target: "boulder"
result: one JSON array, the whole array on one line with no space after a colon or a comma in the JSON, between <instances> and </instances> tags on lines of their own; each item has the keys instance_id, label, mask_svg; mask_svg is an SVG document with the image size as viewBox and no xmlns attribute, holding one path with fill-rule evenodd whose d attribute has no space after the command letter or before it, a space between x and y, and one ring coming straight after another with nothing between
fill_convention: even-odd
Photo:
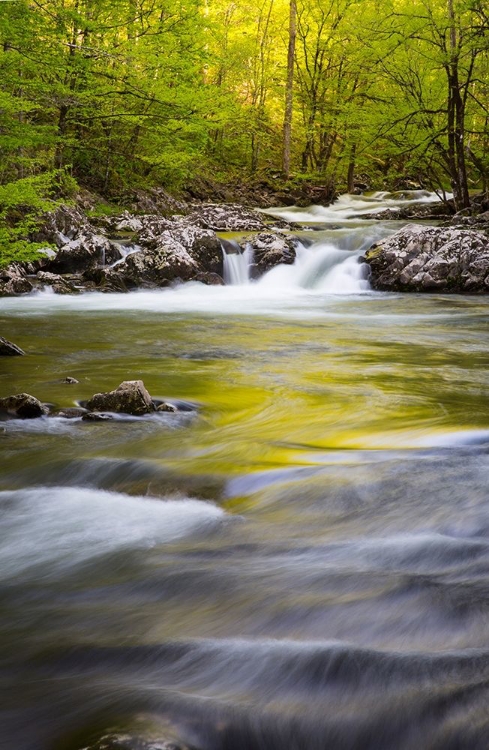
<instances>
[{"instance_id":1,"label":"boulder","mask_svg":"<svg viewBox=\"0 0 489 750\"><path fill-rule=\"evenodd\" d=\"M253 252L254 264L258 275L261 275L273 267L282 263L287 264L292 264L296 256L296 240L290 236L269 232L262 232L248 238L239 244L244 250L247 246L252 248Z\"/></svg>"},{"instance_id":2,"label":"boulder","mask_svg":"<svg viewBox=\"0 0 489 750\"><path fill-rule=\"evenodd\" d=\"M33 285L28 279L18 276L20 277L14 277L6 282L0 282L0 296L15 296L29 293L33 291Z\"/></svg>"},{"instance_id":3,"label":"boulder","mask_svg":"<svg viewBox=\"0 0 489 750\"><path fill-rule=\"evenodd\" d=\"M73 273L82 272L88 269L109 264L120 258L120 252L115 244L110 242L106 237L88 231L87 233L81 234L61 247L55 257L42 262L42 269L54 273Z\"/></svg>"},{"instance_id":4,"label":"boulder","mask_svg":"<svg viewBox=\"0 0 489 750\"><path fill-rule=\"evenodd\" d=\"M141 380L134 381L125 381L119 385L117 389L109 392L95 394L92 398L87 401L85 405L88 410L92 412L109 412L124 413L138 416L153 412L155 408L150 395Z\"/></svg>"},{"instance_id":5,"label":"boulder","mask_svg":"<svg viewBox=\"0 0 489 750\"><path fill-rule=\"evenodd\" d=\"M143 249L139 252L127 256L125 260L113 269L119 280L131 286L145 285L154 286L166 286L175 281L187 281L192 279L203 270L199 264L189 253L181 243L174 239L170 234L165 232L157 238L156 248L152 249Z\"/></svg>"},{"instance_id":6,"label":"boulder","mask_svg":"<svg viewBox=\"0 0 489 750\"><path fill-rule=\"evenodd\" d=\"M25 352L15 344L0 336L0 356L18 356L25 355Z\"/></svg>"},{"instance_id":7,"label":"boulder","mask_svg":"<svg viewBox=\"0 0 489 750\"><path fill-rule=\"evenodd\" d=\"M46 286L50 287L56 294L72 294L78 291L76 287L71 283L60 275L44 271L39 271L37 274L37 278L41 283L43 287Z\"/></svg>"},{"instance_id":8,"label":"boulder","mask_svg":"<svg viewBox=\"0 0 489 750\"><path fill-rule=\"evenodd\" d=\"M59 248L67 244L81 234L92 231L88 220L84 213L75 207L63 205L59 207L54 211L47 214L45 217L44 223L39 230L32 234L31 240L35 242L45 242L54 244Z\"/></svg>"},{"instance_id":9,"label":"boulder","mask_svg":"<svg viewBox=\"0 0 489 750\"><path fill-rule=\"evenodd\" d=\"M253 209L244 207L238 204L216 204L209 203L200 205L193 204L192 211L186 218L187 223L199 227L216 231L230 231L234 232L247 231L258 231L263 230L266 226L266 222L262 214Z\"/></svg>"},{"instance_id":10,"label":"boulder","mask_svg":"<svg viewBox=\"0 0 489 750\"><path fill-rule=\"evenodd\" d=\"M374 289L392 291L480 293L489 292L489 241L485 235L477 231L451 228L430 227L412 224L406 226L388 238L377 243L368 250L364 259L370 268L370 280Z\"/></svg>"},{"instance_id":11,"label":"boulder","mask_svg":"<svg viewBox=\"0 0 489 750\"><path fill-rule=\"evenodd\" d=\"M26 419L38 418L48 413L48 408L37 399L26 393L19 394L0 399L0 411L15 417Z\"/></svg>"}]
</instances>

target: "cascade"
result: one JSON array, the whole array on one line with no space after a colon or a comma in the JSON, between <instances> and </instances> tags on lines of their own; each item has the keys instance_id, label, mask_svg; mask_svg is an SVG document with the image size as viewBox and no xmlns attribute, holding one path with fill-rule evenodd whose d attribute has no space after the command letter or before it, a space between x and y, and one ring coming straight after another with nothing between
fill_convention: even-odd
<instances>
[{"instance_id":1,"label":"cascade","mask_svg":"<svg viewBox=\"0 0 489 750\"><path fill-rule=\"evenodd\" d=\"M251 246L247 245L244 252L236 241L228 240L221 240L223 256L223 271L225 284L230 285L246 285L250 283L251 268L253 261L253 252Z\"/></svg>"}]
</instances>

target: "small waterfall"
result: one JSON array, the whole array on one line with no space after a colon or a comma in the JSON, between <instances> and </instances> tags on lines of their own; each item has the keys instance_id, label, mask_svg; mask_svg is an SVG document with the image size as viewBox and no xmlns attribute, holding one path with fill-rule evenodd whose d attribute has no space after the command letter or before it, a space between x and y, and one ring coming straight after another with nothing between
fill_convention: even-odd
<instances>
[{"instance_id":1,"label":"small waterfall","mask_svg":"<svg viewBox=\"0 0 489 750\"><path fill-rule=\"evenodd\" d=\"M333 294L352 294L359 293L369 290L370 286L367 279L367 271L366 264L359 263L360 251L354 252L340 249L329 243L319 242L307 248L300 244L296 247L296 261L291 265L282 264L272 269L259 280L258 285L269 288L276 288L303 289L321 291Z\"/></svg>"},{"instance_id":2,"label":"small waterfall","mask_svg":"<svg viewBox=\"0 0 489 750\"><path fill-rule=\"evenodd\" d=\"M237 241L227 240L221 240L223 256L223 268L224 280L226 285L248 285L250 282L250 273L253 260L253 250L248 244L243 252Z\"/></svg>"},{"instance_id":3,"label":"small waterfall","mask_svg":"<svg viewBox=\"0 0 489 750\"><path fill-rule=\"evenodd\" d=\"M132 243L126 244L120 242L116 242L117 245L122 257L114 262L110 267L113 268L123 262L126 258L128 256L141 250L141 246Z\"/></svg>"}]
</instances>

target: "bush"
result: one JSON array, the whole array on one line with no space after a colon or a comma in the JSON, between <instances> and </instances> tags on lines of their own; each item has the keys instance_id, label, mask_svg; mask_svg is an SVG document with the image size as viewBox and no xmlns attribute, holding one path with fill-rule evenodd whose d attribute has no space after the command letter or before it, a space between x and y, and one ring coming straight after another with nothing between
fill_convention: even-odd
<instances>
[{"instance_id":1,"label":"bush","mask_svg":"<svg viewBox=\"0 0 489 750\"><path fill-rule=\"evenodd\" d=\"M39 250L51 246L45 243L34 243L29 241L30 236L37 228L44 214L53 210L62 203L68 203L78 188L76 181L60 169L42 174L21 179L0 186L0 267L4 267L15 261L22 262L36 260L39 256Z\"/></svg>"}]
</instances>

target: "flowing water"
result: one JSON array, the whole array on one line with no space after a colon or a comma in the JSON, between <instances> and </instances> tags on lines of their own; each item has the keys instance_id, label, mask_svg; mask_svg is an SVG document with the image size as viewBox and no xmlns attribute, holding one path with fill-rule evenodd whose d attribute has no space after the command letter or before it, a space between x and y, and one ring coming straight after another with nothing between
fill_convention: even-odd
<instances>
[{"instance_id":1,"label":"flowing water","mask_svg":"<svg viewBox=\"0 0 489 750\"><path fill-rule=\"evenodd\" d=\"M66 297L47 294L0 300L1 333L25 349L27 357L1 359L0 395L24 391L64 407L130 379L143 379L153 396L180 403L181 411L99 424L53 418L0 422L0 574L0 748L7 750L82 750L109 732L124 733L126 747L143 748L142 740L172 739L196 750L456 750L485 750L489 743L489 408L488 301L483 297L378 294L371 292L358 256L372 241L393 231L400 224L359 220L360 203L397 204L405 197L342 198L338 206L299 211L316 231L299 232L302 243L295 265L276 268L258 282L215 288L192 283L168 290L105 295L94 293ZM299 209L278 209L277 213L296 220ZM75 386L60 383L68 375L80 380Z\"/></svg>"}]
</instances>

